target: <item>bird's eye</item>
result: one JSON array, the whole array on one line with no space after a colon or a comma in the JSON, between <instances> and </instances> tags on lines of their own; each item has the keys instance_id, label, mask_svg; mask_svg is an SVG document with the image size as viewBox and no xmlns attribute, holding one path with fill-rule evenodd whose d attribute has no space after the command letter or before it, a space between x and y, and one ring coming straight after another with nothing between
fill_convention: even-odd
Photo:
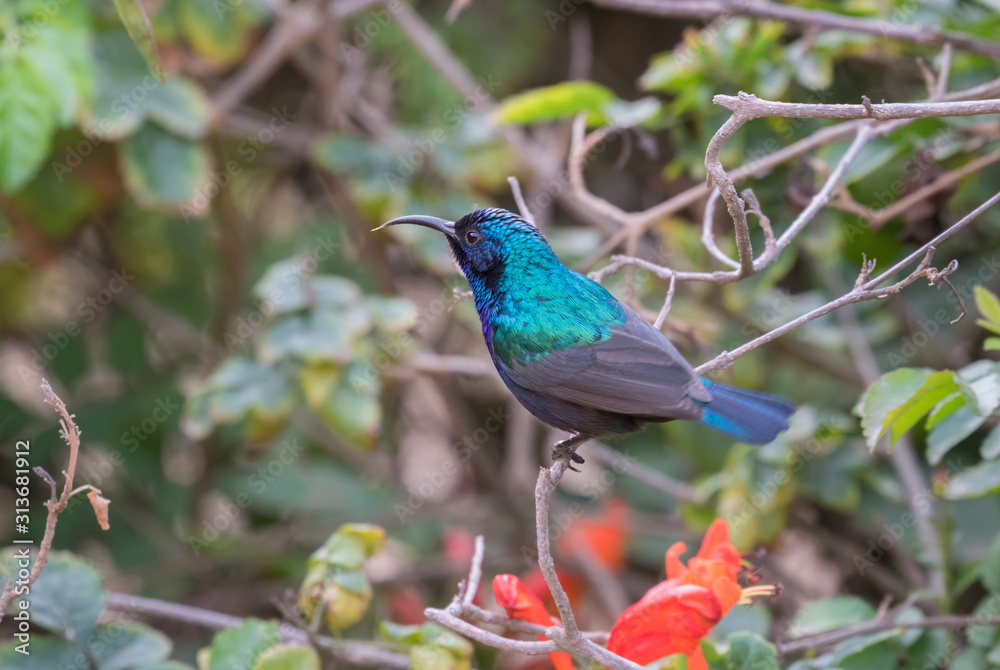
<instances>
[{"instance_id":1,"label":"bird's eye","mask_svg":"<svg viewBox=\"0 0 1000 670\"><path fill-rule=\"evenodd\" d=\"M470 246L478 244L480 241L482 236L477 232L473 230L469 230L465 235L465 243Z\"/></svg>"}]
</instances>

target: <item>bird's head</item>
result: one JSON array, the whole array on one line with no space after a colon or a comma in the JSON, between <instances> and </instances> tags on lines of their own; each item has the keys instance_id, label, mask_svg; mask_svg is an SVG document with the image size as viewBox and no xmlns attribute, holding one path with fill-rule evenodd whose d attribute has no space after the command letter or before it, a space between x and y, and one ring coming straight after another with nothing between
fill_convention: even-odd
<instances>
[{"instance_id":1,"label":"bird's head","mask_svg":"<svg viewBox=\"0 0 1000 670\"><path fill-rule=\"evenodd\" d=\"M452 252L467 278L474 274L484 275L504 263L513 255L542 262L555 259L553 252L537 228L521 217L507 210L497 208L477 209L455 222L429 216L407 216L390 220L375 230L392 225L411 224L432 228L446 235Z\"/></svg>"}]
</instances>

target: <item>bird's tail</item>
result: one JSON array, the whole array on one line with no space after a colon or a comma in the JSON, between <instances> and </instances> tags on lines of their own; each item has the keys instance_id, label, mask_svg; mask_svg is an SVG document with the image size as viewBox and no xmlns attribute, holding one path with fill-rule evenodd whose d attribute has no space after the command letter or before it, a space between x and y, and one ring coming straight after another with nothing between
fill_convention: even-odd
<instances>
[{"instance_id":1,"label":"bird's tail","mask_svg":"<svg viewBox=\"0 0 1000 670\"><path fill-rule=\"evenodd\" d=\"M771 442L780 433L789 428L788 419L796 409L789 401L779 396L748 390L703 379L702 381L712 396L712 400L703 405L703 417L700 424L749 444L765 444Z\"/></svg>"}]
</instances>

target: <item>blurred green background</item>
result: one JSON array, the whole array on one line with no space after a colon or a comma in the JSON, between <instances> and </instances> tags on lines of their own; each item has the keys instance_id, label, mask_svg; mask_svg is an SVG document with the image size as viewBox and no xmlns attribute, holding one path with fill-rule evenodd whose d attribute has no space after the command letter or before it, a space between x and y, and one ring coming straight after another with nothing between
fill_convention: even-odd
<instances>
[{"instance_id":1,"label":"blurred green background","mask_svg":"<svg viewBox=\"0 0 1000 670\"><path fill-rule=\"evenodd\" d=\"M565 168L572 117L584 111L592 128L614 120L623 127L585 166L589 189L626 210L645 209L705 180L704 147L730 113L710 101L719 92L798 102L912 101L928 96L921 66L940 67L939 48L732 16L709 26L562 2L457 3L450 23L448 3L280 0L157 0L146 3L164 76L159 82L106 0L0 0L0 509L13 509L14 442L30 440L32 464L60 473L68 453L37 387L44 376L67 403L83 432L77 483L98 486L110 501L110 530L101 532L81 495L60 519L55 544L96 566L108 591L135 593L236 615L273 618L306 574L306 558L345 522L384 527L386 545L366 567L374 598L348 636L371 641L380 620L419 624L424 605L444 606L467 568L472 536L487 537L486 573L531 571L534 478L558 436L519 409L490 366L464 282L431 230L369 230L390 217L416 212L456 218L482 205L515 208L507 177L518 176L530 208L562 260L583 272L599 268L622 249L601 248L617 226L572 198ZM630 603L661 577L663 553L678 538L694 546L713 517L727 518L739 549L767 548L762 574L786 587L783 597L740 611L733 626L776 637L806 602L853 596L854 616L868 618L886 594L900 602L925 587L919 539L911 527L879 554L870 548L906 511L907 497L886 454L869 455L853 407L866 387L837 316L830 314L742 358L721 379L789 396L802 406L790 431L764 449L750 449L693 425L657 425L613 444L639 464L693 485L698 501L677 500L594 457L566 480L557 503L563 515L573 502L597 518L611 501L627 502L625 564L615 573ZM854 282L863 253L886 268L996 192L1000 167L994 163L875 227L853 212L827 207L772 267L738 284L680 283L665 330L695 365L835 298ZM953 293L917 283L898 297L857 307L861 328L883 372L902 367L958 369L987 357L972 287L1000 288L1000 212L992 210L938 251L936 265L960 260L952 282L971 315L952 325L960 310ZM957 426L932 456L922 424L912 434L941 536L948 585L927 610L971 612L990 590L982 572L999 566L1000 472L987 468L978 487L948 496L949 478L1000 457L991 409L974 427ZM997 147L1000 118L922 119L868 145L844 179L850 200L879 209ZM995 1L789 3L994 38L1000 33ZM779 232L796 216L846 149L847 141L821 147L747 183ZM679 269L715 269L701 242L702 200L652 224L630 253ZM724 147L722 160L731 169L808 136L827 121L767 119L745 125ZM613 274L604 285L654 317L668 284L640 270ZM955 50L948 90L960 90L1000 77L997 61ZM173 658L191 664L212 633L194 626L152 620L174 642ZM607 629L617 615L584 578L578 598L583 628ZM480 651L476 667L519 667L545 662ZM921 667L930 652L911 643L883 667ZM48 487L32 479L32 527L41 533ZM1000 667L992 636L968 667ZM724 213L718 215L719 246L736 254ZM918 642L943 648L953 634L934 630ZM3 523L0 541L15 539L13 523ZM755 247L763 250L763 234L752 219Z\"/></svg>"}]
</instances>

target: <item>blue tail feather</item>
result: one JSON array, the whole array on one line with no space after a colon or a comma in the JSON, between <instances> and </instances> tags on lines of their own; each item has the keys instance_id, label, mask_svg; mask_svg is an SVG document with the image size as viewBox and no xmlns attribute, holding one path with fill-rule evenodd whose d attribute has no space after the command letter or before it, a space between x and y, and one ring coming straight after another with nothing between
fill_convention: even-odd
<instances>
[{"instance_id":1,"label":"blue tail feather","mask_svg":"<svg viewBox=\"0 0 1000 670\"><path fill-rule=\"evenodd\" d=\"M765 444L774 440L777 435L788 428L788 419L796 409L790 402L778 396L749 390L703 379L702 382L712 395L712 400L703 405L703 417L700 424L749 444Z\"/></svg>"}]
</instances>

